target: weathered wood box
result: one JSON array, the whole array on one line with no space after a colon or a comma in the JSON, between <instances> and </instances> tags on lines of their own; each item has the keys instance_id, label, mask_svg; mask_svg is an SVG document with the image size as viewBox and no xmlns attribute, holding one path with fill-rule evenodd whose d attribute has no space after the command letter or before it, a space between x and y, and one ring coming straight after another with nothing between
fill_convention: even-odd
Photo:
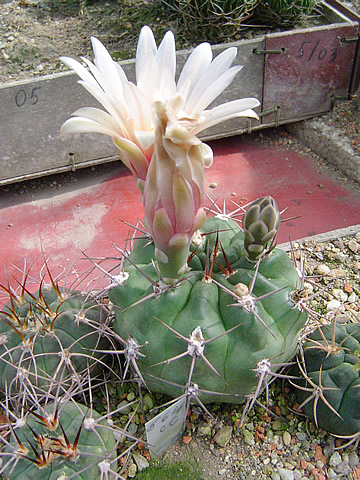
<instances>
[{"instance_id":1,"label":"weathered wood box","mask_svg":"<svg viewBox=\"0 0 360 480\"><path fill-rule=\"evenodd\" d=\"M235 63L245 66L233 83L218 100L219 103L238 98L253 96L261 100L260 120L233 120L206 131L202 138L212 139L305 119L329 111L337 99L347 98L357 90L360 76L359 17L336 0L323 1L324 25L297 30L265 35L252 40L242 40L233 44L239 49ZM73 111L82 106L96 106L95 100L77 83L78 77L72 73L63 73L0 86L0 185L45 175L117 160L118 156L110 138L100 135L84 135L62 139L59 134L60 127ZM122 62L129 79L134 80L134 60ZM178 66L182 66L190 52L178 51ZM230 45L213 46L214 56Z\"/></svg>"}]
</instances>

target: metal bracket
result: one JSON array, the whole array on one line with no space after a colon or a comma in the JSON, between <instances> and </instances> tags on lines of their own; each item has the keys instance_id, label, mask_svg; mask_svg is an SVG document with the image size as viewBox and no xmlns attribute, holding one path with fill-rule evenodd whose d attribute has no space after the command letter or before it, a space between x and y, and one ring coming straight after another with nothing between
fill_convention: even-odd
<instances>
[{"instance_id":1,"label":"metal bracket","mask_svg":"<svg viewBox=\"0 0 360 480\"><path fill-rule=\"evenodd\" d=\"M281 110L281 106L279 105L276 106L259 114L260 117L263 117L268 115L272 113L275 113L275 126L278 126L280 123Z\"/></svg>"},{"instance_id":2,"label":"metal bracket","mask_svg":"<svg viewBox=\"0 0 360 480\"><path fill-rule=\"evenodd\" d=\"M340 43L348 43L357 42L360 38L360 31L357 36L357 37L350 38L338 37L337 37Z\"/></svg>"},{"instance_id":3,"label":"metal bracket","mask_svg":"<svg viewBox=\"0 0 360 480\"><path fill-rule=\"evenodd\" d=\"M337 101L349 101L354 99L357 98L357 95L352 94L349 94L345 95L337 95L339 96L334 95L330 97L331 105L331 110L333 109Z\"/></svg>"},{"instance_id":4,"label":"metal bracket","mask_svg":"<svg viewBox=\"0 0 360 480\"><path fill-rule=\"evenodd\" d=\"M259 54L282 54L286 52L286 48L284 47L279 48L281 49L275 49L271 50L271 49L268 50L264 49L264 50L256 48L255 47L252 51L253 54L261 55Z\"/></svg>"},{"instance_id":5,"label":"metal bracket","mask_svg":"<svg viewBox=\"0 0 360 480\"><path fill-rule=\"evenodd\" d=\"M74 172L76 171L75 157L74 153L69 153L68 155L71 165L71 171Z\"/></svg>"}]
</instances>

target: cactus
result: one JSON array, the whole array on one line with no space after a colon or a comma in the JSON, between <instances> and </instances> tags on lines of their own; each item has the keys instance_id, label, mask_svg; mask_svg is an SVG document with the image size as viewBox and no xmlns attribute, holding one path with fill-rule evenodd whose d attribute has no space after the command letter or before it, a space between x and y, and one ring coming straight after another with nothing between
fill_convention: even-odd
<instances>
[{"instance_id":1,"label":"cactus","mask_svg":"<svg viewBox=\"0 0 360 480\"><path fill-rule=\"evenodd\" d=\"M80 385L88 373L97 374L104 354L99 351L109 347L104 332L107 312L103 305L99 304L90 296L77 291L61 290L48 271L51 281L49 285L44 285L44 279L40 281L40 286L35 293L31 293L30 288L26 284L26 275L18 293L9 287L2 288L8 298L8 302L0 313L0 388L9 397L18 399L23 404L26 397L35 395L37 399L60 387L62 393L73 385Z\"/></svg>"},{"instance_id":2,"label":"cactus","mask_svg":"<svg viewBox=\"0 0 360 480\"><path fill-rule=\"evenodd\" d=\"M114 479L119 477L115 474L117 467L117 441L113 431L106 422L95 410L90 411L86 406L69 401L64 404L58 404L50 403L39 411L31 410L20 425L14 425L10 428L11 434L9 441L3 439L6 445L5 450L2 454L3 460L3 466L2 471L4 479L19 480L37 479L44 480L75 478L82 480Z\"/></svg>"},{"instance_id":3,"label":"cactus","mask_svg":"<svg viewBox=\"0 0 360 480\"><path fill-rule=\"evenodd\" d=\"M95 58L94 64L86 60L90 72L72 58L63 60L81 76L83 86L104 106L108 113L92 108L81 108L62 127L62 133L97 132L111 136L134 176L141 193L144 210L144 225L148 234L136 240L131 254L122 251L122 272L115 276L110 274L109 297L115 309L114 329L127 356L126 370L130 364L136 372L138 382L146 384L149 389L177 396L185 394L201 402L224 401L252 405L260 391L266 388L270 379L283 374L277 372L295 355L299 333L307 318L306 312L294 305L292 292L301 284L297 271L286 253L274 249L274 241L280 219L275 202L268 197L249 207L249 212L244 221L246 243L237 223L224 215L207 219L204 207L204 169L212 165L213 151L197 137L200 132L223 121L238 117L259 118L254 110L260 102L253 98L238 99L207 109L231 82L241 69L239 65L231 66L237 55L236 47L226 49L213 59L210 44L202 43L192 51L176 81L176 54L174 36L168 31L158 48L150 28L145 26L141 30L136 57L136 85L130 82L99 41L93 39Z\"/></svg>"},{"instance_id":4,"label":"cactus","mask_svg":"<svg viewBox=\"0 0 360 480\"><path fill-rule=\"evenodd\" d=\"M263 2L260 2L255 12L255 17L261 21L272 25L285 24L293 24L316 12L316 7L322 3L318 0L298 0L294 1L290 0L267 0Z\"/></svg>"},{"instance_id":5,"label":"cactus","mask_svg":"<svg viewBox=\"0 0 360 480\"><path fill-rule=\"evenodd\" d=\"M360 326L357 322L353 324L331 325L323 326L314 331L307 339L303 345L304 357L304 365L300 361L296 373L300 378L292 382L297 387L296 392L297 397L305 414L319 427L335 435L346 437L357 437L360 432Z\"/></svg>"},{"instance_id":6,"label":"cactus","mask_svg":"<svg viewBox=\"0 0 360 480\"><path fill-rule=\"evenodd\" d=\"M136 358L136 363L146 385L154 391L166 393L175 397L181 395L192 385L196 384L201 402L224 402L242 403L261 391L276 372L293 357L296 351L299 333L306 320L306 314L293 306L290 293L298 288L299 276L287 254L276 249L269 254L265 251L257 264L248 260L244 248L244 236L235 220L214 216L207 220L192 244L189 265L191 269L173 286L162 285L154 267L155 257L154 246L145 238L137 239L133 250L124 263L128 277L121 285L109 291L110 300L116 307L116 317L113 327L127 345L132 345L132 353ZM244 223L249 226L246 215Z\"/></svg>"},{"instance_id":7,"label":"cactus","mask_svg":"<svg viewBox=\"0 0 360 480\"><path fill-rule=\"evenodd\" d=\"M162 0L164 4L172 8L183 19L184 25L191 35L200 35L204 38L218 41L223 38L231 36L238 32L241 27L252 15L254 10L260 2L260 0L246 0L242 1L226 0Z\"/></svg>"}]
</instances>

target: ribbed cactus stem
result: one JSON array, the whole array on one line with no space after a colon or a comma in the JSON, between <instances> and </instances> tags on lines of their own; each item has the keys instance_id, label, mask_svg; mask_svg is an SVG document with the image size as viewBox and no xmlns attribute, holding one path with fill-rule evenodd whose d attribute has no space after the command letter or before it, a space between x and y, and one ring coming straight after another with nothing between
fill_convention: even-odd
<instances>
[{"instance_id":1,"label":"ribbed cactus stem","mask_svg":"<svg viewBox=\"0 0 360 480\"><path fill-rule=\"evenodd\" d=\"M187 260L189 253L189 242L181 244L180 241L178 245L169 246L166 250L166 254L163 250L156 248L155 253L161 277L163 282L169 284L173 284L185 273L187 265Z\"/></svg>"}]
</instances>

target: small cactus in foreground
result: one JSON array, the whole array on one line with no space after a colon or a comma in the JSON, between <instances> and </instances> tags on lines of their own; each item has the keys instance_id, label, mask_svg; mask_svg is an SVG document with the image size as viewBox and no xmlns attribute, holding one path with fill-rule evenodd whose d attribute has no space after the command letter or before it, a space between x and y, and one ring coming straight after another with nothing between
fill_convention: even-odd
<instances>
[{"instance_id":1,"label":"small cactus in foreground","mask_svg":"<svg viewBox=\"0 0 360 480\"><path fill-rule=\"evenodd\" d=\"M42 480L63 480L74 478L81 480L107 480L119 478L116 473L117 467L117 441L112 430L107 423L98 413L80 404L71 401L58 405L51 403L37 411L30 410L21 425L12 425L9 441L4 441L6 445L5 450L2 454L3 465L2 472L4 479L19 480L37 479Z\"/></svg>"},{"instance_id":2,"label":"small cactus in foreground","mask_svg":"<svg viewBox=\"0 0 360 480\"><path fill-rule=\"evenodd\" d=\"M51 281L49 285L45 285L43 279L35 293L31 293L25 279L18 292L8 287L1 287L9 300L0 313L0 388L8 397L19 400L21 404L30 396L42 397L59 388L62 393L72 385L79 386L88 373L97 373L99 369L95 370L102 362L104 354L99 351L109 348L104 333L107 312L103 305L98 304L91 296L77 291L62 289L50 277Z\"/></svg>"},{"instance_id":3,"label":"small cactus in foreground","mask_svg":"<svg viewBox=\"0 0 360 480\"><path fill-rule=\"evenodd\" d=\"M145 238L136 239L133 251L124 262L128 278L122 284L109 292L110 299L116 307L115 331L127 342L138 345L137 366L146 384L150 389L174 396L179 396L195 385L201 401L243 403L267 387L267 383L283 365L290 361L296 352L299 333L306 321L308 315L294 306L291 293L298 288L300 281L298 274L287 254L279 250L274 250L266 256L266 245L258 263L249 262L244 250L244 235L235 221L215 216L207 220L192 244L188 270L176 285L165 285L160 282L154 264L155 257L154 246Z\"/></svg>"},{"instance_id":4,"label":"small cactus in foreground","mask_svg":"<svg viewBox=\"0 0 360 480\"><path fill-rule=\"evenodd\" d=\"M314 331L303 344L304 358L304 363L300 362L297 371L299 379L292 381L296 387L296 395L303 411L317 426L332 434L344 437L358 437L360 433L360 325L356 323L323 326Z\"/></svg>"}]
</instances>

